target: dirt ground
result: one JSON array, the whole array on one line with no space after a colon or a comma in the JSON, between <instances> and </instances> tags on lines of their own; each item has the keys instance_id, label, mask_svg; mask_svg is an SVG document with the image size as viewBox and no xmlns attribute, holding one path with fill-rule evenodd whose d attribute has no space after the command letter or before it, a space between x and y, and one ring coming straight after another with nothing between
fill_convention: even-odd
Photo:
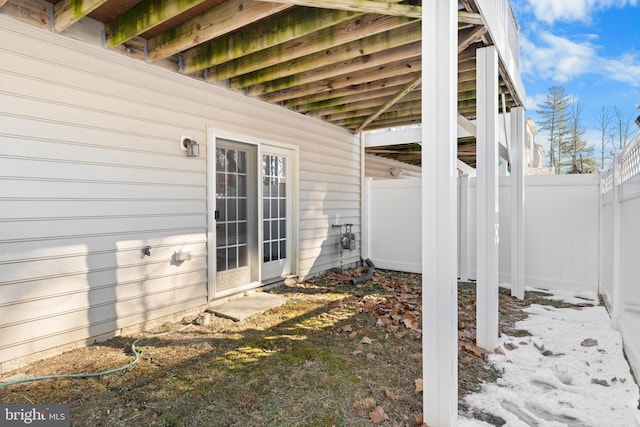
<instances>
[{"instance_id":1,"label":"dirt ground","mask_svg":"<svg viewBox=\"0 0 640 427\"><path fill-rule=\"evenodd\" d=\"M69 404L72 426L408 426L422 425L421 275L376 270L372 279L356 286L348 285L349 278L364 274L363 268L337 273L331 273L292 287L283 286L269 291L284 295L288 301L283 306L238 322L216 317L206 326L196 324L176 332L143 340L135 344L141 359L132 367L116 374L80 379L49 379L0 387L0 403ZM184 318L181 323L167 324L155 330L131 336L123 336L34 363L0 377L0 383L8 378L98 372L128 364L133 358L131 347L136 340L158 333L178 330L193 321ZM471 413L461 400L465 394L478 390L482 381L495 381L500 374L485 361L482 349L475 346L475 284L460 283L458 287L459 339L459 408L462 413ZM500 290L500 328L514 336L514 322L525 317L522 308L534 302L550 303L529 292L525 301L519 301ZM500 426L500 420L491 420L479 412L472 414Z\"/></svg>"}]
</instances>

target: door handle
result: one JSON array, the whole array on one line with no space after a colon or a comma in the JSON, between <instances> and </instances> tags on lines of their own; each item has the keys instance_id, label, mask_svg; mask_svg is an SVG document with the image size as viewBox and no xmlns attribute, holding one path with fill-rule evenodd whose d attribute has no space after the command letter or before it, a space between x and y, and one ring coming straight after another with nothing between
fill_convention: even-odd
<instances>
[{"instance_id":1,"label":"door handle","mask_svg":"<svg viewBox=\"0 0 640 427\"><path fill-rule=\"evenodd\" d=\"M220 214L219 210L215 210L214 213L214 218L215 220L219 220Z\"/></svg>"}]
</instances>

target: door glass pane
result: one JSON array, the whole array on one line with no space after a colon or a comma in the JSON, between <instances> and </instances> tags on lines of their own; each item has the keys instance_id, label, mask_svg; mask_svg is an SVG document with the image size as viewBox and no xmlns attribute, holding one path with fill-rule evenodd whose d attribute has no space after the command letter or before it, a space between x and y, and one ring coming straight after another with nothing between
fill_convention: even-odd
<instances>
[{"instance_id":1,"label":"door glass pane","mask_svg":"<svg viewBox=\"0 0 640 427\"><path fill-rule=\"evenodd\" d=\"M262 163L263 167L263 237L264 244L263 249L263 256L265 262L282 260L286 258L286 182L287 178L286 173L286 157L271 155L264 155Z\"/></svg>"},{"instance_id":2,"label":"door glass pane","mask_svg":"<svg viewBox=\"0 0 640 427\"><path fill-rule=\"evenodd\" d=\"M216 148L216 210L218 210L218 217L216 221L217 239L217 271L225 271L248 266L248 254L247 221L248 216L247 193L247 153L241 150Z\"/></svg>"}]
</instances>

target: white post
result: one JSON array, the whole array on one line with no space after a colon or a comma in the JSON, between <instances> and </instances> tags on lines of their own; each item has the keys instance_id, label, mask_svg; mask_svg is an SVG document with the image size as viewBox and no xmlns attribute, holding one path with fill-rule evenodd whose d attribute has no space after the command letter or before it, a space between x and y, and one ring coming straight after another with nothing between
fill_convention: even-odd
<instances>
[{"instance_id":1,"label":"white post","mask_svg":"<svg viewBox=\"0 0 640 427\"><path fill-rule=\"evenodd\" d=\"M524 107L516 107L511 109L510 113L511 123L511 151L510 155L511 165L511 174L510 179L511 183L510 196L511 214L511 294L518 298L523 299L525 291L524 274L524 259L525 255L524 244L524 217L525 213L524 208L525 198L524 189L525 169L526 165L525 160L525 134Z\"/></svg>"},{"instance_id":2,"label":"white post","mask_svg":"<svg viewBox=\"0 0 640 427\"><path fill-rule=\"evenodd\" d=\"M604 287L604 262L605 250L604 246L605 236L605 221L604 217L605 211L604 206L605 184L606 171L600 168L599 175L599 238L598 242L599 246L598 283L598 295L603 295Z\"/></svg>"},{"instance_id":3,"label":"white post","mask_svg":"<svg viewBox=\"0 0 640 427\"><path fill-rule=\"evenodd\" d=\"M460 177L459 208L460 215L459 219L460 223L459 234L459 264L460 266L459 277L461 281L465 282L469 281L469 251L468 249L469 243L469 176L465 174Z\"/></svg>"},{"instance_id":4,"label":"white post","mask_svg":"<svg viewBox=\"0 0 640 427\"><path fill-rule=\"evenodd\" d=\"M477 49L477 131L476 148L477 210L477 298L476 315L477 345L491 351L498 345L498 216L499 212L498 199L498 57L495 46Z\"/></svg>"},{"instance_id":5,"label":"white post","mask_svg":"<svg viewBox=\"0 0 640 427\"><path fill-rule=\"evenodd\" d=\"M612 203L612 240L613 244L612 251L612 290L613 288L612 303L613 307L612 314L612 326L617 329L621 308L622 299L620 281L620 209L619 190L621 182L621 158L622 152L618 151L612 152L613 172Z\"/></svg>"},{"instance_id":6,"label":"white post","mask_svg":"<svg viewBox=\"0 0 640 427\"><path fill-rule=\"evenodd\" d=\"M423 3L422 24L422 164L422 230L423 348L423 406L424 422L431 427L451 426L456 424L458 407L457 342L457 258L456 214L457 84L457 3L449 0L433 0Z\"/></svg>"}]
</instances>

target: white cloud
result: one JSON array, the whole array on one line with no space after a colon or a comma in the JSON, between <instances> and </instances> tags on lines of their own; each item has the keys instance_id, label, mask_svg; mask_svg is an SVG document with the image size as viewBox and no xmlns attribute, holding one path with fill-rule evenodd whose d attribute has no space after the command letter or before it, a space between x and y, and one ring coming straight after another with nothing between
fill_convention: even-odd
<instances>
[{"instance_id":1,"label":"white cloud","mask_svg":"<svg viewBox=\"0 0 640 427\"><path fill-rule=\"evenodd\" d=\"M536 94L531 96L527 94L525 101L525 106L528 111L536 111L539 109L538 105L543 105L546 99L547 94L545 93L539 93L541 94Z\"/></svg>"},{"instance_id":2,"label":"white cloud","mask_svg":"<svg viewBox=\"0 0 640 427\"><path fill-rule=\"evenodd\" d=\"M597 57L595 47L588 42L578 43L555 35L549 32L543 31L538 33L541 42L537 45L522 35L520 41L522 56L521 69L523 73L534 75L561 83L569 81L574 77L592 71L594 62Z\"/></svg>"},{"instance_id":3,"label":"white cloud","mask_svg":"<svg viewBox=\"0 0 640 427\"><path fill-rule=\"evenodd\" d=\"M602 59L602 74L613 80L625 83L635 87L640 87L640 59L637 55L629 54L625 54L618 59Z\"/></svg>"},{"instance_id":4,"label":"white cloud","mask_svg":"<svg viewBox=\"0 0 640 427\"><path fill-rule=\"evenodd\" d=\"M595 11L604 10L614 7L636 6L638 0L540 0L529 0L529 8L535 15L538 20L551 24L557 21L563 21L568 22L577 21L589 23L592 15Z\"/></svg>"},{"instance_id":5,"label":"white cloud","mask_svg":"<svg viewBox=\"0 0 640 427\"><path fill-rule=\"evenodd\" d=\"M559 83L565 83L585 74L595 74L607 79L623 83L635 87L640 87L640 55L636 53L626 53L617 58L607 58L598 55L597 51L598 47L587 41L577 42L558 36L546 31L539 31L537 34L540 39L535 42L521 35L521 70L523 74L550 80Z\"/></svg>"}]
</instances>

